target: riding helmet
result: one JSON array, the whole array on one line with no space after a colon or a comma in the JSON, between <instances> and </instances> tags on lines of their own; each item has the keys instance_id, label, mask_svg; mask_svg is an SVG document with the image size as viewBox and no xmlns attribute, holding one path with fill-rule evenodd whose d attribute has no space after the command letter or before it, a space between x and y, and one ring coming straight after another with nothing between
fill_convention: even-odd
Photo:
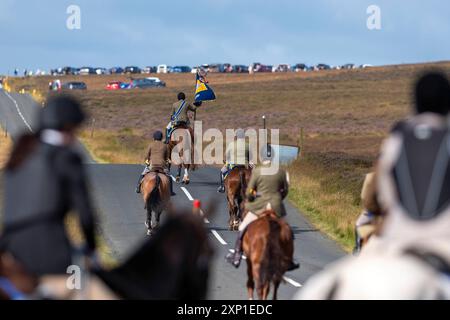
<instances>
[{"instance_id":1,"label":"riding helmet","mask_svg":"<svg viewBox=\"0 0 450 320\"><path fill-rule=\"evenodd\" d=\"M163 133L160 131L155 131L153 135L153 139L159 141L161 141L163 137Z\"/></svg>"},{"instance_id":2,"label":"riding helmet","mask_svg":"<svg viewBox=\"0 0 450 320\"><path fill-rule=\"evenodd\" d=\"M429 112L446 115L450 112L450 84L446 75L440 72L429 72L420 77L416 84L416 112L419 114Z\"/></svg>"},{"instance_id":3,"label":"riding helmet","mask_svg":"<svg viewBox=\"0 0 450 320\"><path fill-rule=\"evenodd\" d=\"M82 124L86 117L79 102L73 97L66 95L60 95L56 96L53 96L48 99L40 114L40 121L39 126L41 130L46 129L62 130L64 129L77 127Z\"/></svg>"}]
</instances>

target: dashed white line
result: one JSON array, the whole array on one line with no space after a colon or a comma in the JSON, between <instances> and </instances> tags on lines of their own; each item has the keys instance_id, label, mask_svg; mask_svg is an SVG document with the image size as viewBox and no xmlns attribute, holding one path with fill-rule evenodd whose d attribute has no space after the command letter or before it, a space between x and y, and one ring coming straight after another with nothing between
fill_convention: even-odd
<instances>
[{"instance_id":1,"label":"dashed white line","mask_svg":"<svg viewBox=\"0 0 450 320\"><path fill-rule=\"evenodd\" d=\"M181 187L181 189L185 194L190 201L193 201L194 199L189 192L185 187Z\"/></svg>"},{"instance_id":2,"label":"dashed white line","mask_svg":"<svg viewBox=\"0 0 450 320\"><path fill-rule=\"evenodd\" d=\"M302 285L294 280L288 277L284 276L283 275L283 279L290 284L297 288L303 287L302 286Z\"/></svg>"},{"instance_id":3,"label":"dashed white line","mask_svg":"<svg viewBox=\"0 0 450 320\"><path fill-rule=\"evenodd\" d=\"M21 111L16 100L6 91L3 92L7 95L7 96L14 104L19 115L24 123L27 127L32 134L33 132L33 131L30 125L26 120Z\"/></svg>"},{"instance_id":4,"label":"dashed white line","mask_svg":"<svg viewBox=\"0 0 450 320\"><path fill-rule=\"evenodd\" d=\"M226 243L225 241L219 234L216 230L211 230L212 233L222 245L227 245L227 241Z\"/></svg>"}]
</instances>

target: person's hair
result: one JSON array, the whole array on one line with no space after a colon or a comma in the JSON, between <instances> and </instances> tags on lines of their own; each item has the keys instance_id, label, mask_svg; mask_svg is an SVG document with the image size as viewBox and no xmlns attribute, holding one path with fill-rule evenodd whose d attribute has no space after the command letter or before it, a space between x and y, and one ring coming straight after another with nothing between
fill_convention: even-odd
<instances>
[{"instance_id":1,"label":"person's hair","mask_svg":"<svg viewBox=\"0 0 450 320\"><path fill-rule=\"evenodd\" d=\"M12 171L18 168L31 154L35 149L39 141L36 135L32 134L27 134L21 136L14 145L14 146L5 167L6 171Z\"/></svg>"},{"instance_id":2,"label":"person's hair","mask_svg":"<svg viewBox=\"0 0 450 320\"><path fill-rule=\"evenodd\" d=\"M432 71L421 75L416 83L415 91L416 107L416 113L419 114L427 112L430 112L442 115L447 115L450 110L450 84L446 75L440 71Z\"/></svg>"},{"instance_id":3,"label":"person's hair","mask_svg":"<svg viewBox=\"0 0 450 320\"><path fill-rule=\"evenodd\" d=\"M183 92L179 92L177 98L178 96L178 100L185 100L186 98L185 94Z\"/></svg>"},{"instance_id":4,"label":"person's hair","mask_svg":"<svg viewBox=\"0 0 450 320\"><path fill-rule=\"evenodd\" d=\"M158 130L159 131L155 131L153 134L153 139L157 141L161 141L163 137L163 133L162 132Z\"/></svg>"}]
</instances>

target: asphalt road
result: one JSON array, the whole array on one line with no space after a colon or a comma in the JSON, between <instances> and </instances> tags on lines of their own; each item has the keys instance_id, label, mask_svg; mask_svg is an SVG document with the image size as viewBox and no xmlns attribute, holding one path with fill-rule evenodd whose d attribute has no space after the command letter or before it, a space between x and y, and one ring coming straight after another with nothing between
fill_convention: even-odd
<instances>
[{"instance_id":1,"label":"asphalt road","mask_svg":"<svg viewBox=\"0 0 450 320\"><path fill-rule=\"evenodd\" d=\"M96 164L87 156L85 160L90 179L94 199L99 212L102 232L113 253L121 260L130 255L133 251L146 236L144 204L139 194L134 193L135 186L142 169L141 165L114 165ZM215 256L212 269L209 294L209 299L246 299L246 268L245 259L238 270L225 262L224 257L234 245L237 233L228 231L228 214L225 195L216 194L219 170L215 168L202 168L191 174L191 184L187 186L175 185L176 196L172 198L175 205L179 207L191 208L193 199L199 199L205 204L212 200L217 203L218 211L205 226L208 230L211 243L215 249ZM286 274L286 282L279 287L279 299L290 299L301 287L309 277L322 269L331 262L341 257L345 254L336 244L311 226L301 214L291 205L287 203L288 215L287 220L293 229L295 236L295 257L301 264L301 268ZM18 133L34 130L35 123L32 116L37 108L30 97L14 94L8 94L0 90L0 125L7 123L9 132L15 137Z\"/></svg>"}]
</instances>

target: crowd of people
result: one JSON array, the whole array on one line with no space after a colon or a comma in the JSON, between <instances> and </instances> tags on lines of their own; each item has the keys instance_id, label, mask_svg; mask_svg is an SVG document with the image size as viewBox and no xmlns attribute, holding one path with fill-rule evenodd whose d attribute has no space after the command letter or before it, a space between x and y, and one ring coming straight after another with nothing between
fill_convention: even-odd
<instances>
[{"instance_id":1,"label":"crowd of people","mask_svg":"<svg viewBox=\"0 0 450 320\"><path fill-rule=\"evenodd\" d=\"M83 253L96 282L91 286L101 293L95 297L134 298L205 298L211 251L201 220L189 220L196 215L175 215L126 262L113 270L104 270L98 263L96 252L96 230L97 222L87 185L87 178L80 155L73 149L77 130L86 118L79 101L69 96L59 95L50 97L40 112L38 133L25 135L16 141L4 173L4 199L3 232L0 238L0 297L13 298L33 297L42 283L49 284L45 277L66 275L67 267L73 264L73 250L64 223L65 216L73 210L78 213L85 241ZM450 299L450 146L450 84L445 72L433 71L422 75L416 82L413 115L395 125L383 144L373 172L367 175L361 195L364 211L356 222L354 254L332 264L311 278L294 298L299 299ZM281 169L274 175L262 175L259 169L271 161L271 152L267 152L262 164L254 169L245 193L247 211L239 229L235 250L226 258L233 266L239 267L242 255L242 240L248 226L262 217L267 210L273 211L275 219L282 219L286 214L283 203L289 189L288 173ZM162 132L156 131L146 158L147 168L139 179L138 192L144 175L153 171L167 174L167 164L170 160ZM167 128L167 139L178 123L187 126L187 111L196 111L201 104L190 106L181 92L171 114L171 126ZM175 263L168 252L164 252L165 237L169 237L181 258ZM219 192L224 192L224 180L228 171L233 169L234 163L229 162L222 171ZM298 269L299 264L290 259L286 270ZM156 264L150 257L155 254L162 258ZM159 281L170 276L170 286ZM144 273L142 264L149 266ZM192 254L198 259L192 262Z\"/></svg>"}]
</instances>

